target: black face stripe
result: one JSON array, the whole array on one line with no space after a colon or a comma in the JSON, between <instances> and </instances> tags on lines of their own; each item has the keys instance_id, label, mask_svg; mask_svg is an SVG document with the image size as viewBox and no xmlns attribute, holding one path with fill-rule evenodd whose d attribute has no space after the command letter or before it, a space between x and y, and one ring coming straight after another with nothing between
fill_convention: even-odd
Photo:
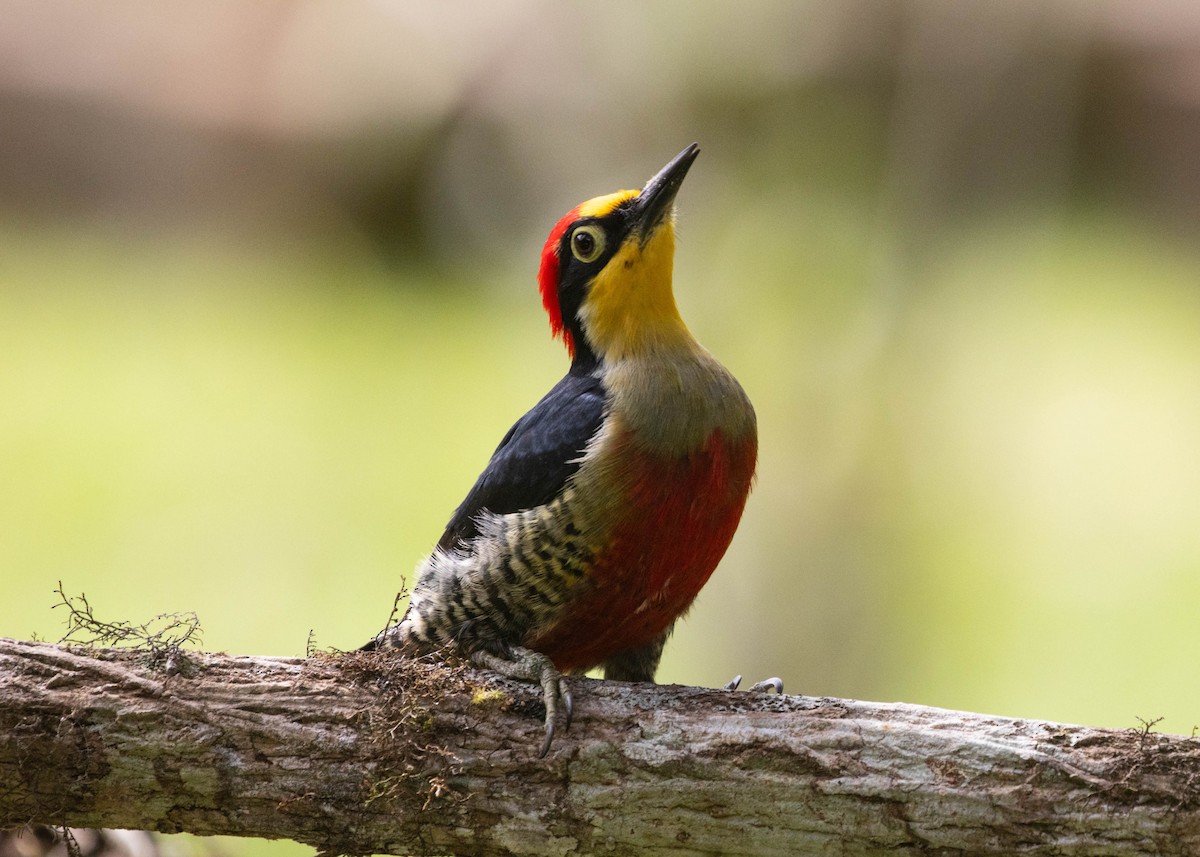
<instances>
[{"instance_id":1,"label":"black face stripe","mask_svg":"<svg viewBox=\"0 0 1200 857\"><path fill-rule=\"evenodd\" d=\"M621 203L610 213L602 217L585 217L573 222L563 234L558 250L560 265L558 288L559 305L564 325L571 335L576 347L576 363L594 364L597 359L587 342L579 321L578 314L593 278L602 270L628 237L633 224L633 201L636 197ZM586 264L577 259L572 252L571 243L576 230L583 225L597 225L603 230L606 241L604 250L598 258Z\"/></svg>"}]
</instances>

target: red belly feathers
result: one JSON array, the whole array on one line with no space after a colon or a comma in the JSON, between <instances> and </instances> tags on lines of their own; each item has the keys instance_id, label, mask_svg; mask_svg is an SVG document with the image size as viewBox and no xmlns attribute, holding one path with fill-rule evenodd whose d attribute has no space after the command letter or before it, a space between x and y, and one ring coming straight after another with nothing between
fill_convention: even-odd
<instances>
[{"instance_id":1,"label":"red belly feathers","mask_svg":"<svg viewBox=\"0 0 1200 857\"><path fill-rule=\"evenodd\" d=\"M593 667L622 651L648 644L685 612L722 558L739 523L753 477L757 451L754 437L731 442L716 430L701 450L681 458L663 458L640 449L631 437L622 438L619 450L634 477L629 485L625 511L613 531L607 546L596 558L590 574L592 587L553 627L526 645L549 656L562 672Z\"/></svg>"}]
</instances>

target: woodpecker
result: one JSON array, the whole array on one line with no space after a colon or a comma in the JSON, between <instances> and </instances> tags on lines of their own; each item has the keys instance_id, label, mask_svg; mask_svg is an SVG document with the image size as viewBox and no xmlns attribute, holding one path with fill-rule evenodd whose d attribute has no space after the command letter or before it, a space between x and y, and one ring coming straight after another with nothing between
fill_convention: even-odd
<instances>
[{"instance_id":1,"label":"woodpecker","mask_svg":"<svg viewBox=\"0 0 1200 857\"><path fill-rule=\"evenodd\" d=\"M757 453L756 413L739 383L691 334L678 313L672 285L675 242L674 199L700 148L693 142L639 190L626 190L594 198L572 209L552 229L542 251L538 283L553 335L563 340L571 361L567 375L509 430L450 521L431 555L419 566L411 600L400 622L366 646L455 651L483 667L541 685L546 705L543 757L550 747L560 712L569 727L572 700L563 676L601 666L606 680L653 681L665 642L723 556L739 523L754 476Z\"/></svg>"}]
</instances>

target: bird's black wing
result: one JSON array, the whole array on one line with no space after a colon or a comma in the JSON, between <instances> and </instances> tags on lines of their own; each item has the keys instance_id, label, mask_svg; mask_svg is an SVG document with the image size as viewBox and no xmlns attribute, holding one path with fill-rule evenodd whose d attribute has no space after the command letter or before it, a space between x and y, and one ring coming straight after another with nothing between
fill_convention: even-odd
<instances>
[{"instance_id":1,"label":"bird's black wing","mask_svg":"<svg viewBox=\"0 0 1200 857\"><path fill-rule=\"evenodd\" d=\"M603 419L606 397L602 382L591 373L571 373L566 376L510 429L492 456L490 462L451 519L437 547L450 549L478 534L477 517L484 511L505 514L542 505L550 501L561 491L567 480L579 468L579 461L588 443L598 430Z\"/></svg>"}]
</instances>

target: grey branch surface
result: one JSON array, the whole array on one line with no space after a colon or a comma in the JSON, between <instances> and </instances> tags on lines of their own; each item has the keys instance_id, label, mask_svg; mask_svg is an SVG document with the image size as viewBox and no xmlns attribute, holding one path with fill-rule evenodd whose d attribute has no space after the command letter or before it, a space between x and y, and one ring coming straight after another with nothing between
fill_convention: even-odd
<instances>
[{"instance_id":1,"label":"grey branch surface","mask_svg":"<svg viewBox=\"0 0 1200 857\"><path fill-rule=\"evenodd\" d=\"M1143 730L1105 730L896 704L574 680L575 721L543 761L535 758L541 733L539 691L488 674L385 654L357 653L304 659L193 653L166 666L128 650L85 649L0 639L0 828L30 822L296 839L330 853L501 855L628 854L879 855L885 854L1200 855L1200 741Z\"/></svg>"}]
</instances>

